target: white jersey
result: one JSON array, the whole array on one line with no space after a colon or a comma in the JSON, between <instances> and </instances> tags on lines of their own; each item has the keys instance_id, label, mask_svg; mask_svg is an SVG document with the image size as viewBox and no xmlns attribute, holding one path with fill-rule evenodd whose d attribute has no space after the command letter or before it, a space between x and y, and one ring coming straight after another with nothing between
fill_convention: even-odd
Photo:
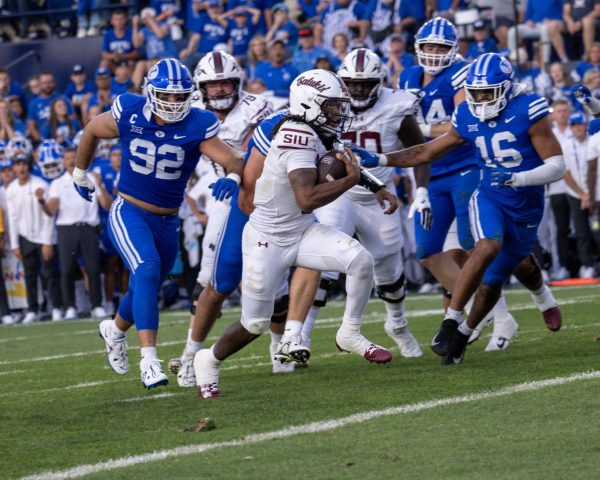
<instances>
[{"instance_id":1,"label":"white jersey","mask_svg":"<svg viewBox=\"0 0 600 480\"><path fill-rule=\"evenodd\" d=\"M244 155L245 153L244 141L252 130L265 118L273 112L273 105L269 100L260 95L253 95L242 91L236 104L228 113L224 120L220 123L219 138L230 146L239 154ZM220 177L225 176L224 168L203 154L201 160L210 163L216 174ZM200 98L192 103L192 107L205 109L205 105Z\"/></svg>"},{"instance_id":2,"label":"white jersey","mask_svg":"<svg viewBox=\"0 0 600 480\"><path fill-rule=\"evenodd\" d=\"M395 91L389 88L382 88L378 100L373 106L366 110L355 114L352 121L351 130L342 135L342 140L348 140L363 148L380 153L394 151L403 147L397 135L404 118L413 114L416 107L417 97L411 93L403 90ZM390 191L394 191L392 184L394 169L389 167L375 167L368 170L387 186ZM358 201L372 199L373 193L361 186L355 186L345 194Z\"/></svg>"},{"instance_id":3,"label":"white jersey","mask_svg":"<svg viewBox=\"0 0 600 480\"><path fill-rule=\"evenodd\" d=\"M264 234L269 236L274 243L283 246L291 245L296 242L315 220L314 214L304 214L297 205L294 193L288 178L289 173L297 169L316 168L316 159L327 151L315 131L309 126L303 123L288 120L282 124L272 142L264 163L263 171L256 184L254 200L255 209L250 216L250 222L255 229Z\"/></svg>"}]
</instances>

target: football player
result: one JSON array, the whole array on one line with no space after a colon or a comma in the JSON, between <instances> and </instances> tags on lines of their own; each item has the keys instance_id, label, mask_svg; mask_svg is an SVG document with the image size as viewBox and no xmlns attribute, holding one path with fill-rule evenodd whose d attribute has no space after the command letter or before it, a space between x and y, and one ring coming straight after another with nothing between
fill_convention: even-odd
<instances>
[{"instance_id":1,"label":"football player","mask_svg":"<svg viewBox=\"0 0 600 480\"><path fill-rule=\"evenodd\" d=\"M73 174L74 183L81 196L89 200L94 188L86 176L98 139L119 137L123 146L123 156L119 181L119 195L112 204L109 222L109 236L131 273L129 290L121 301L116 319L101 322L99 326L100 335L105 342L109 363L115 372L125 374L128 370L125 333L135 322L141 347L141 380L148 389L169 383L156 353L156 341L159 319L156 299L161 283L173 266L178 249L179 220L177 213L182 202L186 184L201 155L206 155L225 169L228 174L213 185L213 195L220 199L230 196L236 191L241 180L243 162L239 154L218 138L219 122L214 113L191 107L193 83L187 68L176 59L166 58L151 68L146 79L147 97L126 93L116 98L110 111L99 115L86 126L78 150L77 167Z\"/></svg>"},{"instance_id":2,"label":"football player","mask_svg":"<svg viewBox=\"0 0 600 480\"><path fill-rule=\"evenodd\" d=\"M256 184L254 196L254 209L245 227L242 241L243 261L242 286L242 319L230 326L210 349L200 350L193 359L199 393L202 398L220 397L219 372L222 361L239 350L266 331L273 313L273 301L280 283L293 265L315 270L340 271L346 273L348 298L342 324L336 335L336 343L339 349L356 353L375 363L385 363L391 360L390 352L366 339L360 331L364 310L369 299L373 278L373 257L357 241L330 227L317 223L312 211L330 202L358 183L361 176L358 164L350 153L337 156L346 166L347 176L334 181L318 184L315 159L333 148L340 135L348 128L349 99L345 86L335 74L324 70L312 70L302 74L293 81L290 90L290 112L276 125L274 138L265 160L262 173Z\"/></svg>"},{"instance_id":3,"label":"football player","mask_svg":"<svg viewBox=\"0 0 600 480\"><path fill-rule=\"evenodd\" d=\"M524 94L520 85L514 85L514 72L509 62L499 54L483 54L470 66L465 82L466 102L460 105L455 112L448 132L425 144L389 154L380 155L378 163L404 167L425 164L444 157L450 151L467 143L474 147L484 165L482 179L469 202L470 223L476 243L474 250L461 271L442 325L431 344L434 351L443 357L446 364L461 363L469 336L498 300L502 285L517 268L522 278L531 277L525 285L531 290L535 303L544 313L553 311L552 318L547 319L548 328L556 332L561 326L560 312L549 290L543 283L536 289L533 284L534 270L527 271L526 262L537 239L537 227L543 214L544 198L543 185L559 180L564 174L565 166L560 146L553 133L547 116L549 108L545 99L536 94ZM467 320L463 322L463 310L469 298L476 292L474 303Z\"/></svg>"},{"instance_id":4,"label":"football player","mask_svg":"<svg viewBox=\"0 0 600 480\"><path fill-rule=\"evenodd\" d=\"M388 216L381 208L379 201L373 192L357 185L330 203L315 211L318 221L350 236L357 235L358 240L373 255L375 282L378 295L384 302L388 314L384 327L386 333L398 344L401 355L405 357L420 357L422 353L420 346L411 333L404 315L405 280L402 256L402 234L400 212ZM383 87L385 69L378 55L364 47L354 50L346 56L337 73L348 89L353 117L350 130L341 135L341 139L379 153L395 150L401 145L406 147L425 142L413 113L417 98L411 93L402 90L398 91ZM327 296L323 291L311 310L310 317L302 328L302 342L306 344L319 307L323 306ZM393 169L376 166L368 171L386 185L388 191L393 192ZM292 337L288 322L285 334L277 354L277 358L285 359L287 351L300 341ZM426 187L429 173L429 165L417 170L417 187ZM321 289L326 290L332 279L332 273L324 273ZM430 215L431 211L424 208L421 215Z\"/></svg>"}]
</instances>

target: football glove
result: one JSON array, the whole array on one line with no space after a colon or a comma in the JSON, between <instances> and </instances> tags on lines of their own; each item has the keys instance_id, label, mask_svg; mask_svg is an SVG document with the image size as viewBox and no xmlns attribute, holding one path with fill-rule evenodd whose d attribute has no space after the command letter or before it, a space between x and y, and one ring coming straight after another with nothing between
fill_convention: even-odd
<instances>
[{"instance_id":1,"label":"football glove","mask_svg":"<svg viewBox=\"0 0 600 480\"><path fill-rule=\"evenodd\" d=\"M353 144L345 144L344 146L349 149L354 153L357 158L357 160L361 166L367 168L371 168L379 166L385 166L387 163L387 159L384 154L372 152Z\"/></svg>"},{"instance_id":2,"label":"football glove","mask_svg":"<svg viewBox=\"0 0 600 480\"><path fill-rule=\"evenodd\" d=\"M414 200L410 207L408 214L408 218L413 218L413 217L417 211L419 214L419 221L424 230L428 230L431 228L433 221L432 209L428 194L428 190L422 186L416 189L416 195Z\"/></svg>"},{"instance_id":3,"label":"football glove","mask_svg":"<svg viewBox=\"0 0 600 480\"><path fill-rule=\"evenodd\" d=\"M596 118L589 123L588 132L590 136L595 134L599 132L600 130L600 118Z\"/></svg>"},{"instance_id":4,"label":"football glove","mask_svg":"<svg viewBox=\"0 0 600 480\"><path fill-rule=\"evenodd\" d=\"M92 194L95 190L95 187L93 183L89 178L86 171L76 167L75 168L72 175L74 187L80 196L87 201L92 202Z\"/></svg>"},{"instance_id":5,"label":"football glove","mask_svg":"<svg viewBox=\"0 0 600 480\"><path fill-rule=\"evenodd\" d=\"M584 105L589 104L592 98L592 94L588 87L582 84L576 84L571 87L571 92L574 96L578 102Z\"/></svg>"},{"instance_id":6,"label":"football glove","mask_svg":"<svg viewBox=\"0 0 600 480\"><path fill-rule=\"evenodd\" d=\"M239 176L235 174L230 174L226 177L219 178L216 182L209 185L212 190L212 195L216 200L221 201L228 199L237 192L240 181L238 180Z\"/></svg>"},{"instance_id":7,"label":"football glove","mask_svg":"<svg viewBox=\"0 0 600 480\"><path fill-rule=\"evenodd\" d=\"M504 188L511 187L512 185L514 174L506 169L498 167L500 168L493 168L490 173L490 186L497 188Z\"/></svg>"}]
</instances>

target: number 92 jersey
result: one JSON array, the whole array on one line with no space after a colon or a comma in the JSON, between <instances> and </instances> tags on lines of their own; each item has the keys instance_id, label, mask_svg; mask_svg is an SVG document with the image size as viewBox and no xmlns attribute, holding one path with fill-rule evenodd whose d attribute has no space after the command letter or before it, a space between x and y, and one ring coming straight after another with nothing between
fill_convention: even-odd
<instances>
[{"instance_id":1,"label":"number 92 jersey","mask_svg":"<svg viewBox=\"0 0 600 480\"><path fill-rule=\"evenodd\" d=\"M184 119L178 122L158 125L154 119L150 107L145 97L129 93L125 93L116 98L111 109L112 114L118 125L120 139L123 146L123 155L118 188L120 192L159 207L170 208L179 208L183 200L184 191L189 178L196 166L200 156L200 143L219 134L219 122L214 113L194 108L190 112Z\"/></svg>"},{"instance_id":2,"label":"number 92 jersey","mask_svg":"<svg viewBox=\"0 0 600 480\"><path fill-rule=\"evenodd\" d=\"M484 167L482 180L478 188L482 191L487 191L516 222L528 222L536 218L544 207L544 186L536 186L509 188L496 188L490 186L490 174L492 168L503 168L515 173L533 169L543 164L531 140L529 133L531 126L549 114L548 101L536 94L519 94L511 99L497 117L489 121L481 121L471 113L466 102L458 106L452 118L452 125L463 139L476 148Z\"/></svg>"}]
</instances>

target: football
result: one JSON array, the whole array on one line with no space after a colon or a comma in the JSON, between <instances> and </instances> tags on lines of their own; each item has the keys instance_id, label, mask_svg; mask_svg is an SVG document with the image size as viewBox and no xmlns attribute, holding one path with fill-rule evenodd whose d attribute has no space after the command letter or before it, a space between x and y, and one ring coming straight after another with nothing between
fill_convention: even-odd
<instances>
[{"instance_id":1,"label":"football","mask_svg":"<svg viewBox=\"0 0 600 480\"><path fill-rule=\"evenodd\" d=\"M319 184L336 180L345 177L347 174L346 168L344 162L338 159L336 155L338 153L344 155L346 154L344 150L331 150L320 157L317 161L317 171L318 169L317 183Z\"/></svg>"}]
</instances>

